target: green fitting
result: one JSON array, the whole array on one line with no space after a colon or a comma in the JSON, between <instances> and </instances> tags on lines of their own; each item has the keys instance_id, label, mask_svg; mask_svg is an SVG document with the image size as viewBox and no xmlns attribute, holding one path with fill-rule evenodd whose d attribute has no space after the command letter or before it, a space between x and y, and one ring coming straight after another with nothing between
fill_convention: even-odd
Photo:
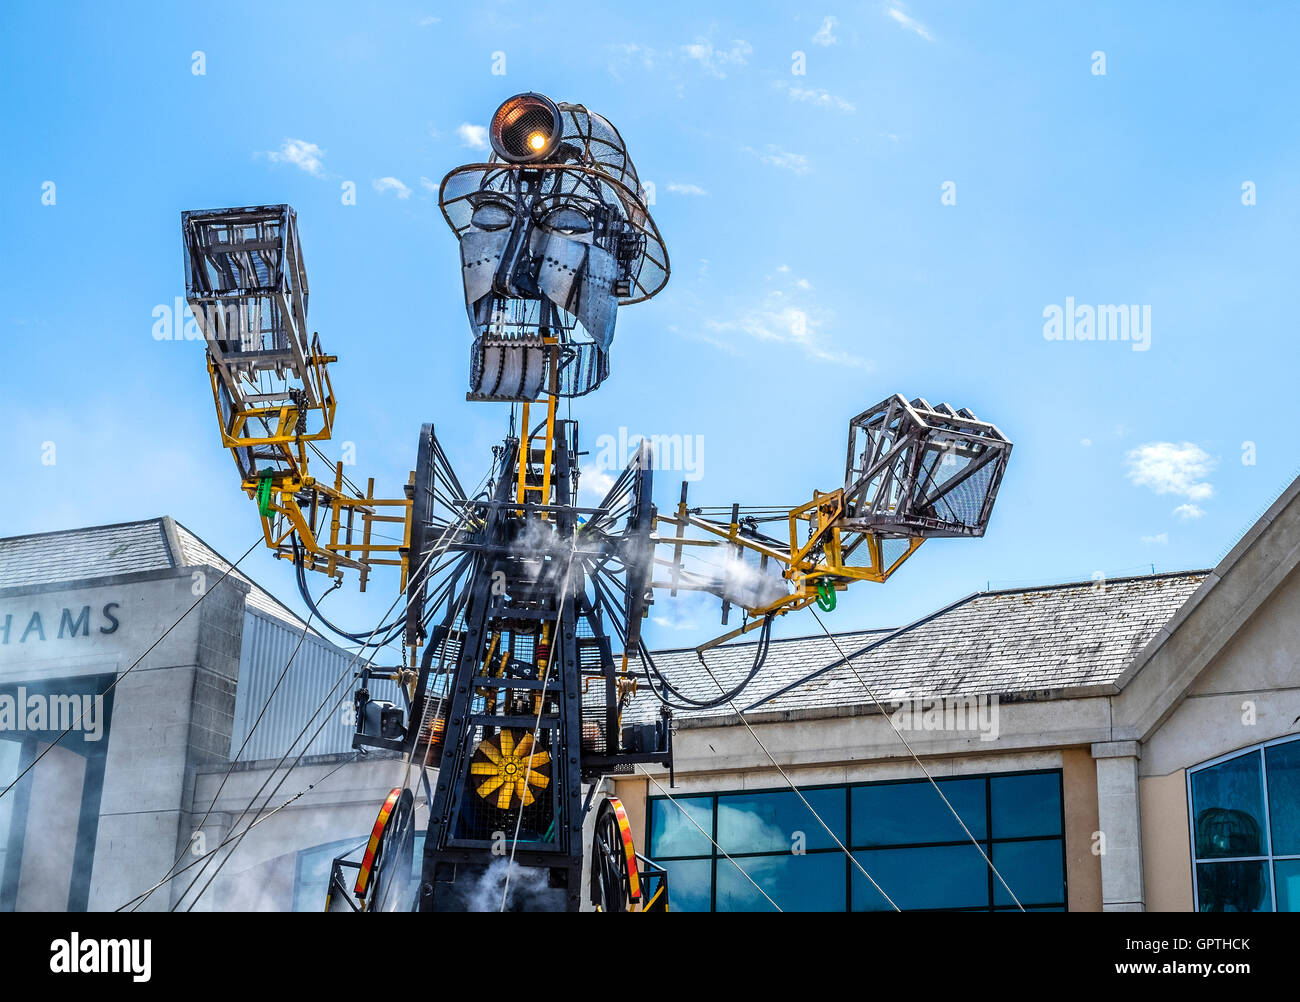
<instances>
[{"instance_id":1,"label":"green fitting","mask_svg":"<svg viewBox=\"0 0 1300 1002\"><path fill-rule=\"evenodd\" d=\"M273 512L271 505L272 479L274 471L268 468L259 472L258 477L257 497L259 512L263 517L270 517Z\"/></svg>"}]
</instances>

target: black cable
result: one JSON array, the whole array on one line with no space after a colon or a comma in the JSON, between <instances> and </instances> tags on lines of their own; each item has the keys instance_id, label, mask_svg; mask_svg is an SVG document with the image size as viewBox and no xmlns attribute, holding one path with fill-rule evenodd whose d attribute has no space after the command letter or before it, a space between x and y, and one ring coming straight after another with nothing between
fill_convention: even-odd
<instances>
[{"instance_id":1,"label":"black cable","mask_svg":"<svg viewBox=\"0 0 1300 1002\"><path fill-rule=\"evenodd\" d=\"M381 647L393 642L400 634L405 624L402 618L378 627L368 635L349 632L337 626L321 614L316 602L311 596L306 582L305 569L300 543L296 533L292 536L297 583L300 594L311 611L326 627L335 633L355 643L369 643L368 638L383 633L383 639L376 645Z\"/></svg>"},{"instance_id":2,"label":"black cable","mask_svg":"<svg viewBox=\"0 0 1300 1002\"><path fill-rule=\"evenodd\" d=\"M770 645L770 633L774 617L768 614L761 627L754 663L745 679L729 692L716 699L700 700L686 694L672 684L657 668L643 640L638 640L637 651L647 670L646 677L651 690L660 703L670 708L684 711L705 710L715 708L737 697L756 677L765 663ZM605 602L617 610L618 606L606 592L601 582L601 576L593 575L591 579ZM683 702L675 703L657 690L653 679L658 679L664 690ZM615 618L613 626L626 646L626 636L619 621Z\"/></svg>"},{"instance_id":3,"label":"black cable","mask_svg":"<svg viewBox=\"0 0 1300 1002\"><path fill-rule=\"evenodd\" d=\"M707 700L698 700L684 693L671 684L655 665L643 641L638 641L638 652L652 674L669 693L681 700L682 704L674 703L656 690L653 682L647 674L647 680L652 692L662 704L671 708L685 711L713 709L736 698L753 681L765 663L770 644L770 630L773 617L768 615L760 629L760 635L753 665L748 675L732 690L715 699ZM703 656L697 653L703 662Z\"/></svg>"}]
</instances>

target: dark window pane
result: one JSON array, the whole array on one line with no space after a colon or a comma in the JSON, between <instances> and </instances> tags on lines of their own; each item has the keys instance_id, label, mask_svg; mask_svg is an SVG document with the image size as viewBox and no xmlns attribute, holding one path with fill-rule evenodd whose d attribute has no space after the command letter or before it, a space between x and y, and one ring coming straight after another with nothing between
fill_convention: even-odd
<instances>
[{"instance_id":1,"label":"dark window pane","mask_svg":"<svg viewBox=\"0 0 1300 1002\"><path fill-rule=\"evenodd\" d=\"M1272 835L1272 851L1274 855L1300 854L1300 740L1272 746L1265 749L1269 802L1269 812Z\"/></svg>"},{"instance_id":2,"label":"dark window pane","mask_svg":"<svg viewBox=\"0 0 1300 1002\"><path fill-rule=\"evenodd\" d=\"M697 798L676 798L672 801L665 798L651 800L651 835L649 856L657 861L664 857L709 855L712 851L712 797Z\"/></svg>"},{"instance_id":3,"label":"dark window pane","mask_svg":"<svg viewBox=\"0 0 1300 1002\"><path fill-rule=\"evenodd\" d=\"M805 855L786 854L778 856L744 857L731 861L720 857L717 862L717 911L774 911L773 905L754 887L756 882L782 911L843 911L845 907L845 855L838 851Z\"/></svg>"},{"instance_id":4,"label":"dark window pane","mask_svg":"<svg viewBox=\"0 0 1300 1002\"><path fill-rule=\"evenodd\" d=\"M994 843L992 860L995 867L1022 905L1064 903L1064 876L1061 839L1048 839L1039 841ZM996 905L1015 905L1015 901L996 875L993 875L994 901Z\"/></svg>"},{"instance_id":5,"label":"dark window pane","mask_svg":"<svg viewBox=\"0 0 1300 1002\"><path fill-rule=\"evenodd\" d=\"M1197 865L1197 885L1199 908L1201 912L1247 912L1271 910L1271 900L1266 862L1230 862L1202 863Z\"/></svg>"},{"instance_id":6,"label":"dark window pane","mask_svg":"<svg viewBox=\"0 0 1300 1002\"><path fill-rule=\"evenodd\" d=\"M872 785L852 788L852 833L855 846L872 846L969 840L968 837L929 781ZM975 837L982 838L986 836L985 783L984 779L938 780L939 787Z\"/></svg>"},{"instance_id":7,"label":"dark window pane","mask_svg":"<svg viewBox=\"0 0 1300 1002\"><path fill-rule=\"evenodd\" d=\"M868 873L901 910L948 908L988 907L987 866L974 844L908 849L892 849L858 852L853 855ZM851 867L853 910L892 910L889 904L856 867Z\"/></svg>"},{"instance_id":8,"label":"dark window pane","mask_svg":"<svg viewBox=\"0 0 1300 1002\"><path fill-rule=\"evenodd\" d=\"M1281 912L1300 912L1300 860L1277 861L1274 865L1277 905L1277 910Z\"/></svg>"},{"instance_id":9,"label":"dark window pane","mask_svg":"<svg viewBox=\"0 0 1300 1002\"><path fill-rule=\"evenodd\" d=\"M803 832L802 847L806 849L838 848L833 838L796 794L791 791L720 796L718 800L718 845L727 853L768 852L790 852L795 845L795 833ZM802 791L815 813L834 831L839 839L844 840L845 792L840 789Z\"/></svg>"},{"instance_id":10,"label":"dark window pane","mask_svg":"<svg viewBox=\"0 0 1300 1002\"><path fill-rule=\"evenodd\" d=\"M1263 793L1259 752L1253 752L1194 773L1191 780L1197 857L1201 859L1266 855L1263 818Z\"/></svg>"},{"instance_id":11,"label":"dark window pane","mask_svg":"<svg viewBox=\"0 0 1300 1002\"><path fill-rule=\"evenodd\" d=\"M668 872L669 911L704 912L710 911L711 877L711 862L707 860L680 860L660 863Z\"/></svg>"},{"instance_id":12,"label":"dark window pane","mask_svg":"<svg viewBox=\"0 0 1300 1002\"><path fill-rule=\"evenodd\" d=\"M1061 806L1060 773L1053 773L991 777L992 838L999 839L1061 834Z\"/></svg>"}]
</instances>

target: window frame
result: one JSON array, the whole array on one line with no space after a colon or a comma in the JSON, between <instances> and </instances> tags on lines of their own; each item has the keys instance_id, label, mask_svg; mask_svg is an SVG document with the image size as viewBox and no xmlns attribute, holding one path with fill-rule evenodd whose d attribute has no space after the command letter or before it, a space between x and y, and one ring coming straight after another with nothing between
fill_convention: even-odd
<instances>
[{"instance_id":1,"label":"window frame","mask_svg":"<svg viewBox=\"0 0 1300 1002\"><path fill-rule=\"evenodd\" d=\"M1055 840L1060 843L1062 879L1060 909L1070 911L1063 767L1057 766L988 773L959 774L935 777L935 782L981 780L984 784L985 835L976 839L981 850L992 859L994 845ZM1029 775L1051 775L1057 779L1059 834L996 838L992 814L992 780ZM841 789L844 795L844 821L843 840L848 852L837 846L807 849L805 855L837 853L844 857L845 877L843 912L853 913L854 875L861 876L850 856L869 852L971 845L971 838L952 840L870 846L855 844L852 831L853 789L911 784L930 785L930 779L921 777L846 783L819 784L799 787L801 793ZM709 799L711 803L710 847L706 854L659 857L654 854L651 838L654 821L654 801L674 806L666 795L647 795L644 843L649 858L663 865L687 861L710 861L709 911L717 913L718 865L729 861L718 848L719 799L730 796L792 793L789 786L683 792L671 800ZM985 865L988 888L987 904L976 908L954 907L927 909L903 909L909 911L979 912L993 913L1019 910L1014 903L997 904L998 891L1002 889L991 867ZM748 858L781 857L789 853L768 851L736 852L727 853L738 862ZM1059 903L1021 902L1026 911L1054 910Z\"/></svg>"},{"instance_id":2,"label":"window frame","mask_svg":"<svg viewBox=\"0 0 1300 1002\"><path fill-rule=\"evenodd\" d=\"M1300 734L1292 734L1236 749L1188 768L1186 772L1185 783L1194 910L1200 914L1199 866L1203 864L1257 862L1266 864L1271 912L1277 915L1277 896L1276 863L1280 861L1300 861L1300 854L1274 854L1268 775L1268 764L1265 749L1280 745L1300 742ZM1192 782L1194 775L1248 755L1257 756L1261 786L1264 838L1268 852L1262 855L1202 858L1197 854L1195 804Z\"/></svg>"}]
</instances>

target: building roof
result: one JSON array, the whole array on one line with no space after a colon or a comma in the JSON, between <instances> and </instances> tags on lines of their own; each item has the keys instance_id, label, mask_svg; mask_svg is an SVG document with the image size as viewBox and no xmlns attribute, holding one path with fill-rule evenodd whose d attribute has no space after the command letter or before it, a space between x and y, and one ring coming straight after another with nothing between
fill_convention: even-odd
<instances>
[{"instance_id":1,"label":"building roof","mask_svg":"<svg viewBox=\"0 0 1300 1002\"><path fill-rule=\"evenodd\" d=\"M812 713L873 704L867 687L885 704L907 698L983 694L1038 696L1109 691L1209 575L1207 570L974 593L905 627L772 640L764 666L734 702L747 713ZM165 516L143 521L0 539L0 588L98 579L123 574L206 564L224 571L230 564L187 528ZM727 644L705 652L711 679L692 648L655 652L657 669L679 690L697 699L711 699L739 684L753 668L757 642ZM303 620L237 569L233 574L249 585L248 607L302 628ZM656 718L659 704L644 683L624 715L627 721ZM731 706L674 711L678 719L732 717Z\"/></svg>"},{"instance_id":2,"label":"building roof","mask_svg":"<svg viewBox=\"0 0 1300 1002\"><path fill-rule=\"evenodd\" d=\"M205 565L226 571L230 564L190 530L167 515L140 521L0 538L0 589L44 585L65 582L90 582L119 575ZM250 586L247 606L302 628L304 621L276 598L236 569L232 575Z\"/></svg>"},{"instance_id":3,"label":"building roof","mask_svg":"<svg viewBox=\"0 0 1300 1002\"><path fill-rule=\"evenodd\" d=\"M1112 690L1118 678L1205 580L1208 570L975 593L901 629L837 634L835 644L823 635L771 642L766 664L735 704L745 713L797 712L873 704L867 688L885 705L902 699L954 695L1060 695L1063 691ZM719 646L705 655L717 683L701 667L693 649L654 654L656 666L676 688L698 698L711 698L742 680L753 665L756 643ZM643 720L657 713L657 701L642 690L630 713ZM675 713L680 718L733 716L730 705Z\"/></svg>"}]
</instances>

